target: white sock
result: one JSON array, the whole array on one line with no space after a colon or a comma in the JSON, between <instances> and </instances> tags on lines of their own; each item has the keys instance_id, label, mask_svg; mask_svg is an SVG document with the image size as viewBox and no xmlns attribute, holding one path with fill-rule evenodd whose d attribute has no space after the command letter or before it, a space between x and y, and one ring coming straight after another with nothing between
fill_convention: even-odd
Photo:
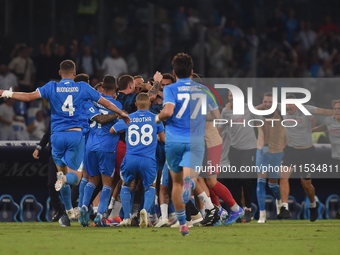
<instances>
[{"instance_id":1,"label":"white sock","mask_svg":"<svg viewBox=\"0 0 340 255\"><path fill-rule=\"evenodd\" d=\"M230 209L232 210L230 211L238 212L240 208L239 207L239 206L236 202Z\"/></svg>"},{"instance_id":2,"label":"white sock","mask_svg":"<svg viewBox=\"0 0 340 255\"><path fill-rule=\"evenodd\" d=\"M312 202L314 203L310 203L310 208L315 208L316 206L316 201Z\"/></svg>"},{"instance_id":3,"label":"white sock","mask_svg":"<svg viewBox=\"0 0 340 255\"><path fill-rule=\"evenodd\" d=\"M282 206L286 208L286 210L290 210L289 209L288 203L282 203Z\"/></svg>"},{"instance_id":4,"label":"white sock","mask_svg":"<svg viewBox=\"0 0 340 255\"><path fill-rule=\"evenodd\" d=\"M98 213L97 212L97 217L99 215L100 216L100 220L102 220L102 214Z\"/></svg>"},{"instance_id":5,"label":"white sock","mask_svg":"<svg viewBox=\"0 0 340 255\"><path fill-rule=\"evenodd\" d=\"M168 219L168 204L165 203L160 205L161 211L161 215L163 220L166 219Z\"/></svg>"},{"instance_id":6,"label":"white sock","mask_svg":"<svg viewBox=\"0 0 340 255\"><path fill-rule=\"evenodd\" d=\"M206 209L210 210L214 208L214 206L211 201L211 199L207 196L205 192L203 191L202 193L198 195L198 196L204 204Z\"/></svg>"},{"instance_id":7,"label":"white sock","mask_svg":"<svg viewBox=\"0 0 340 255\"><path fill-rule=\"evenodd\" d=\"M98 212L98 206L93 206L93 212L96 213Z\"/></svg>"},{"instance_id":8,"label":"white sock","mask_svg":"<svg viewBox=\"0 0 340 255\"><path fill-rule=\"evenodd\" d=\"M113 219L118 216L119 216L120 211L122 207L122 206L121 202L115 201L114 205L113 206L112 210L109 217L111 218L109 219Z\"/></svg>"},{"instance_id":9,"label":"white sock","mask_svg":"<svg viewBox=\"0 0 340 255\"><path fill-rule=\"evenodd\" d=\"M112 196L109 204L108 209L113 209L114 204L115 202L115 198L113 197Z\"/></svg>"}]
</instances>

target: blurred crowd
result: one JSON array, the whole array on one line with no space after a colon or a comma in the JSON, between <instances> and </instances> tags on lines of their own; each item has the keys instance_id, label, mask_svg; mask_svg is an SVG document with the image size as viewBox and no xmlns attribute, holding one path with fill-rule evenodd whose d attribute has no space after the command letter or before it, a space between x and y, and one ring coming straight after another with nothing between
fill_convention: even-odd
<instances>
[{"instance_id":1,"label":"blurred crowd","mask_svg":"<svg viewBox=\"0 0 340 255\"><path fill-rule=\"evenodd\" d=\"M171 73L171 61L176 52L188 52L193 58L195 63L200 63L199 59L204 59L204 77L258 77L295 78L312 77L324 78L340 76L340 30L335 15L325 15L317 20L303 10L311 2L307 0L293 1L275 1L269 2L265 0L247 1L248 5L236 0L215 1L207 7L186 5L169 8L155 4L154 12L153 61L155 70ZM105 52L103 56L99 56L99 42L95 15L99 10L94 4L90 14L83 15L79 4L77 21L67 23L61 16L58 26L62 26L63 35L56 38L46 38L44 42L36 46L18 42L11 45L12 49L8 51L0 44L0 88L26 92L34 90L51 80L61 79L58 73L60 62L65 59L71 59L75 61L78 73L85 73L89 75L93 86L99 82L107 73L118 77L123 74L140 75L147 81L149 68L148 21L150 16L147 6L139 6L134 2L124 7L120 6L108 20L104 36ZM31 124L38 113L45 123L49 120L49 108L46 102L42 101L29 105L21 102L0 99L0 140L15 139L38 139ZM77 30L76 38L71 35L73 26L77 25L81 20L82 24ZM13 134L8 135L2 131L13 129ZM14 135L21 130L22 135ZM80 4L87 1L78 0ZM89 1L93 4L97 1Z\"/></svg>"}]
</instances>

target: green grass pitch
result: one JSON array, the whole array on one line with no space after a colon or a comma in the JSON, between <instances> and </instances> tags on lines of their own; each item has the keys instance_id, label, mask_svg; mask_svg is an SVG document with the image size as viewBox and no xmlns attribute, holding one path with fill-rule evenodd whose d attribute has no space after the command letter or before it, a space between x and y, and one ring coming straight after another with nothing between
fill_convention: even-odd
<instances>
[{"instance_id":1,"label":"green grass pitch","mask_svg":"<svg viewBox=\"0 0 340 255\"><path fill-rule=\"evenodd\" d=\"M60 227L58 223L35 223L0 223L0 254L6 255L11 254L25 255L54 254L58 255L113 254L159 255L168 254L174 255L181 254L223 254L227 255L234 254L283 254L287 255L294 254L340 254L340 220L323 220L312 223L306 220L294 221L284 221L269 221L265 224L259 224L255 221L249 223L235 224L231 226L209 227L195 227L190 229L189 235L184 237L180 234L179 229L169 228L152 228L142 229L134 227L126 228L113 227L101 228L90 227L86 228L81 227L77 222L72 222L72 226L66 228Z\"/></svg>"}]
</instances>

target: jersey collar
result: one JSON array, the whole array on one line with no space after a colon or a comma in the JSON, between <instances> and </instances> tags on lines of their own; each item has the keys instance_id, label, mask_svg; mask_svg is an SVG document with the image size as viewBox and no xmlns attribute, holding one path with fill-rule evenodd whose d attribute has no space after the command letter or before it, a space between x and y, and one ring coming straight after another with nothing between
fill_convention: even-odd
<instances>
[{"instance_id":1,"label":"jersey collar","mask_svg":"<svg viewBox=\"0 0 340 255\"><path fill-rule=\"evenodd\" d=\"M180 79L176 82L184 83L184 84L189 86L191 83L191 78L182 78Z\"/></svg>"},{"instance_id":2,"label":"jersey collar","mask_svg":"<svg viewBox=\"0 0 340 255\"><path fill-rule=\"evenodd\" d=\"M73 81L74 83L74 80L67 78L65 78L60 81Z\"/></svg>"}]
</instances>

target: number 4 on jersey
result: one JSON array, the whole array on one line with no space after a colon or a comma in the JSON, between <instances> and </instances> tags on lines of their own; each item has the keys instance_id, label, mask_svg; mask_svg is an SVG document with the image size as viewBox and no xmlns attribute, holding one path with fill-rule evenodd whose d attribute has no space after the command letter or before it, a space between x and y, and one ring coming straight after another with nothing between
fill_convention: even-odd
<instances>
[{"instance_id":1,"label":"number 4 on jersey","mask_svg":"<svg viewBox=\"0 0 340 255\"><path fill-rule=\"evenodd\" d=\"M62 106L62 111L70 113L69 114L69 116L73 116L74 114L75 108L73 106L73 97L72 95L68 95Z\"/></svg>"}]
</instances>

